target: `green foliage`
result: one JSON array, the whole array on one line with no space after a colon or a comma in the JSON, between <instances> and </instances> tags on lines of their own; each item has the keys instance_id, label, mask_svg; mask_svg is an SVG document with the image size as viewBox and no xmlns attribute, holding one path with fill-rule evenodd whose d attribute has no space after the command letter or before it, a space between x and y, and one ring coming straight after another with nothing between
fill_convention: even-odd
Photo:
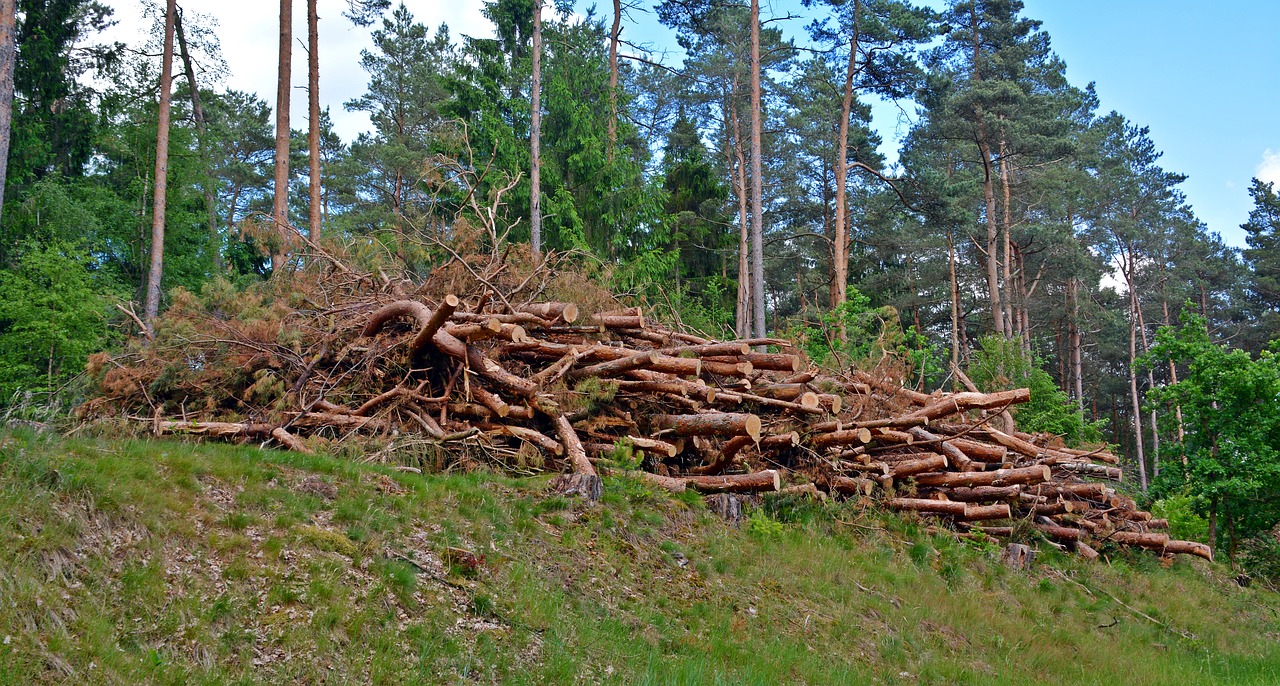
<instances>
[{"instance_id":1,"label":"green foliage","mask_svg":"<svg viewBox=\"0 0 1280 686\"><path fill-rule=\"evenodd\" d=\"M1173 362L1186 370L1177 383L1148 391L1148 403L1154 407L1180 406L1183 418L1184 440L1162 442L1160 456L1162 468L1154 490L1158 493L1181 493L1190 499L1196 513L1217 520L1217 542L1226 543L1232 560L1242 542L1274 527L1280 520L1280 361L1274 351L1264 351L1255 359L1243 350L1231 350L1210 340L1206 321L1187 307L1177 328L1163 326L1156 336L1156 344L1140 363L1144 366ZM1164 413L1166 436L1175 433L1173 413Z\"/></svg>"},{"instance_id":2,"label":"green foliage","mask_svg":"<svg viewBox=\"0 0 1280 686\"><path fill-rule=\"evenodd\" d=\"M1171 494L1154 501L1151 510L1153 516L1169 520L1169 533L1174 539L1200 541L1204 542L1208 540L1208 522L1196 512L1194 498L1184 494Z\"/></svg>"},{"instance_id":3,"label":"green foliage","mask_svg":"<svg viewBox=\"0 0 1280 686\"><path fill-rule=\"evenodd\" d=\"M1043 368L1040 360L1024 349L1018 340L993 335L982 338L971 359L968 374L978 387L988 392L1026 387L1030 390L1030 401L1010 409L1022 431L1045 432L1061 436L1071 445L1102 442L1103 422L1087 422L1078 407Z\"/></svg>"},{"instance_id":4,"label":"green foliage","mask_svg":"<svg viewBox=\"0 0 1280 686\"><path fill-rule=\"evenodd\" d=\"M764 539L773 539L780 538L786 530L786 525L771 516L762 509L758 508L753 510L746 519L747 529L753 536Z\"/></svg>"},{"instance_id":5,"label":"green foliage","mask_svg":"<svg viewBox=\"0 0 1280 686\"><path fill-rule=\"evenodd\" d=\"M850 288L845 302L834 310L820 313L816 321L804 323L794 334L811 360L820 365L839 366L871 366L882 362L885 357L893 357L906 367L906 378L924 381L938 378L942 368L939 352L931 342L912 327L902 328L897 310L891 306L872 307L870 298L854 288Z\"/></svg>"},{"instance_id":6,"label":"green foliage","mask_svg":"<svg viewBox=\"0 0 1280 686\"><path fill-rule=\"evenodd\" d=\"M0 270L0 401L8 400L18 390L53 391L68 378L82 371L89 355L101 349L109 339L107 313L111 296L91 271L93 261L82 251L60 241L45 245L29 242L20 246L11 269Z\"/></svg>"}]
</instances>

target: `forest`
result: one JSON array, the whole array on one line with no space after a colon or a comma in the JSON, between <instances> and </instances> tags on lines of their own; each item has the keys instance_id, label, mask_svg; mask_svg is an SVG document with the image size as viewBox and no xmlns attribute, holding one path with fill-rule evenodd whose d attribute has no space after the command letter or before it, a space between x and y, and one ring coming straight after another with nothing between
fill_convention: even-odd
<instances>
[{"instance_id":1,"label":"forest","mask_svg":"<svg viewBox=\"0 0 1280 686\"><path fill-rule=\"evenodd\" d=\"M713 338L788 338L817 363L858 366L894 356L914 391L957 390L962 369L988 391L1030 387L1032 401L1018 412L1021 427L1062 435L1070 445L1111 443L1136 498L1235 554L1242 546L1280 573L1280 540L1266 536L1280 517L1280 276L1280 199L1273 184L1253 180L1246 250L1229 246L1198 219L1143 123L1101 108L1092 84L1071 84L1048 35L1018 0L951 0L940 10L902 0L804 0L804 19L782 22L753 0L661 0L652 9L685 57L667 61L626 38L634 13L651 9L623 0L599 8L526 0L491 0L483 7L494 37L465 37L387 0L352 0L346 14L319 22L311 0L307 28L280 24L279 109L258 94L227 89L218 36L204 16L175 2L147 7L152 33L133 46L102 40L114 10L98 0L2 0L0 21L0 403L9 417L66 415L91 393L86 364L98 351L118 349L176 303L286 284L320 246L336 246L372 273L391 268L424 278L466 252L529 251L535 263L555 257L671 323ZM374 47L358 56L368 86L343 108L368 114L372 129L349 141L338 136L318 98L325 79L316 33L341 23L371 30ZM892 164L883 157L870 103L889 100L918 113ZM290 95L309 98L307 120L289 122ZM288 80L293 59L308 60L307 88Z\"/></svg>"}]
</instances>

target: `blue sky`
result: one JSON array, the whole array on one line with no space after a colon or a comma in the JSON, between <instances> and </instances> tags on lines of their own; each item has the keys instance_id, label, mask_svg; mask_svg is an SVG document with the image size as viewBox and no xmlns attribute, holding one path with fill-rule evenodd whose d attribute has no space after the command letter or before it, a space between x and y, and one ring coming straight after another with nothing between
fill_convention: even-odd
<instances>
[{"instance_id":1,"label":"blue sky","mask_svg":"<svg viewBox=\"0 0 1280 686\"><path fill-rule=\"evenodd\" d=\"M1164 168L1189 175L1183 189L1199 217L1231 245L1245 245L1240 227L1252 205L1246 192L1251 178L1260 174L1280 184L1280 0L1227 0L1218 3L1184 0L1026 0L1026 16L1042 20L1075 85L1096 82L1103 112L1116 109L1135 123L1150 127L1152 138L1164 153ZM253 92L274 104L277 6L257 0L189 0L183 8L216 18L229 74L223 85ZM358 65L360 50L370 46L368 30L354 28L340 16L346 0L318 0L321 29L322 102L329 106L338 132L348 141L370 125L366 114L345 112L341 104L363 93L367 78ZM484 0L405 0L417 19L432 28L447 22L454 34L491 35L491 28L480 12ZM145 32L137 0L115 0L118 23L111 38L135 43ZM673 36L649 12L623 30L632 41L673 46ZM891 148L899 131L899 109L890 105L875 108L876 123ZM799 0L764 0L765 12L806 14ZM290 106L295 129L304 125L306 113L305 91L297 90ZM296 86L306 85L304 52L295 48L293 80ZM296 38L305 38L305 2L294 2ZM786 22L786 32L801 39L807 19ZM594 0L607 13L610 3ZM592 2L577 0L583 12Z\"/></svg>"}]
</instances>

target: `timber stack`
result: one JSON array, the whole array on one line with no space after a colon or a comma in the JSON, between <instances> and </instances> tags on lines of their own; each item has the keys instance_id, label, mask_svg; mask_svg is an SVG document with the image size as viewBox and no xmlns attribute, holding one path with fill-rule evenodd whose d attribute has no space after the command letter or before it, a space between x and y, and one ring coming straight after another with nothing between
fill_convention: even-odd
<instances>
[{"instance_id":1,"label":"timber stack","mask_svg":"<svg viewBox=\"0 0 1280 686\"><path fill-rule=\"evenodd\" d=\"M439 446L443 453L484 456L506 466L560 472L552 487L593 500L602 494L601 472L632 473L663 489L712 493L793 492L819 497L862 498L938 520L962 536L1025 537L1031 533L1092 559L1103 542L1211 558L1207 545L1170 539L1167 522L1139 509L1134 501L1107 485L1122 479L1117 457L1107 451L1068 448L1055 436L1020 433L1007 409L1030 398L1028 390L923 394L882 373L855 370L835 372L812 369L790 341L778 339L716 340L654 324L639 308L603 308L589 313L571 301L515 301L487 289L472 297L447 292L431 297L388 279L349 275L346 287L326 289L304 306L271 305L257 322L194 301L178 302L157 328L157 341L142 342L115 359L100 353L90 364L99 394L82 409L90 418L124 417L154 432L267 443L302 452L343 440Z\"/></svg>"}]
</instances>

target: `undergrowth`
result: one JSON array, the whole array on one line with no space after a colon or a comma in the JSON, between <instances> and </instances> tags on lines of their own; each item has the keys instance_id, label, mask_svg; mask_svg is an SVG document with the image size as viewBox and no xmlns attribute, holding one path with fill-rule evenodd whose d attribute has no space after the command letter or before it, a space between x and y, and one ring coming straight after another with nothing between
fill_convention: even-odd
<instances>
[{"instance_id":1,"label":"undergrowth","mask_svg":"<svg viewBox=\"0 0 1280 686\"><path fill-rule=\"evenodd\" d=\"M1043 549L1031 571L1011 571L998 561L999 546L990 541L962 541L918 518L904 518L849 502L824 505L796 497L764 497L739 530L709 514L696 493L672 496L636 479L606 478L604 500L596 507L545 493L546 478L512 479L493 474L422 475L331 457L162 441L66 439L18 432L0 435L0 613L0 683L249 683L1029 684L1272 684L1280 682L1280 597L1264 588L1238 586L1224 568L1185 558L1166 566L1150 553L1115 551L1107 562L1090 565Z\"/></svg>"}]
</instances>

